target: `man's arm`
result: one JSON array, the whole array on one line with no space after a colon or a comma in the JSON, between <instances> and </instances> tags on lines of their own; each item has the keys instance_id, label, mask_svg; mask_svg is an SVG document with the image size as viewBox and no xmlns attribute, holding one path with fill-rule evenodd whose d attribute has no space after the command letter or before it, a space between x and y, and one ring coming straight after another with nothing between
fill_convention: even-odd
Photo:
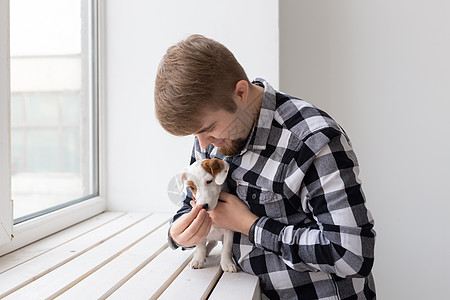
<instances>
[{"instance_id":1,"label":"man's arm","mask_svg":"<svg viewBox=\"0 0 450 300\"><path fill-rule=\"evenodd\" d=\"M333 273L341 277L366 277L370 272L373 264L375 232L373 230L373 220L365 205L365 200L358 177L358 167L356 158L350 146L344 136L338 135L322 148L311 161L305 174L299 168L299 161L305 169L304 157L295 159L292 163L290 175L287 179L286 187L291 195L289 201L299 209L312 214L316 222L315 226L302 227L295 225L287 225L263 216L256 220L252 233L255 246L277 254L291 268L301 271L322 271L328 273ZM227 194L225 203L220 203L213 212L209 212L213 219L213 223L248 235L252 223L257 217L251 213L246 205L235 196Z\"/></svg>"},{"instance_id":2,"label":"man's arm","mask_svg":"<svg viewBox=\"0 0 450 300\"><path fill-rule=\"evenodd\" d=\"M366 277L370 272L373 264L375 235L372 216L365 206L365 199L358 176L359 170L357 159L348 141L344 135L340 134L331 138L314 157L303 176L293 167L291 177L286 179L287 185L292 191L290 202L295 204L305 212L311 212L317 224L317 228L297 228L293 225L288 226L267 218L261 218L256 225L254 234L256 246L278 254L288 265L295 269L307 266L308 268L336 274L341 277L353 276L358 277ZM305 160L299 157L293 163L305 170L305 164L298 165ZM295 177L303 183L296 189Z\"/></svg>"}]
</instances>

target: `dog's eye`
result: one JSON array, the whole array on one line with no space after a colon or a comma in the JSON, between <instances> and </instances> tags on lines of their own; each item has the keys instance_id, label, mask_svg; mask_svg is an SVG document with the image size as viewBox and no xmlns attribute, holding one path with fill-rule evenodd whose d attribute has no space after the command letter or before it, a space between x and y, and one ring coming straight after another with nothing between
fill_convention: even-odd
<instances>
[{"instance_id":1,"label":"dog's eye","mask_svg":"<svg viewBox=\"0 0 450 300\"><path fill-rule=\"evenodd\" d=\"M212 180L208 180L207 182L206 180L206 184L211 184L212 182Z\"/></svg>"}]
</instances>

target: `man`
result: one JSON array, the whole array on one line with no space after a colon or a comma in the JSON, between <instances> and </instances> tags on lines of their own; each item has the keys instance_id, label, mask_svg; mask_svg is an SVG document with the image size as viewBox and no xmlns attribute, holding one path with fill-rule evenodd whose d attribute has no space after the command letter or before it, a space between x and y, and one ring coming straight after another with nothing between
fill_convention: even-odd
<instances>
[{"instance_id":1,"label":"man","mask_svg":"<svg viewBox=\"0 0 450 300\"><path fill-rule=\"evenodd\" d=\"M169 133L180 136L193 134L195 138L191 161L215 157L226 160L230 165L228 184L231 193L221 192L221 201L214 210L207 212L199 206L190 207L191 196L187 195L183 206L174 217L169 232L169 244L173 247L192 247L205 238L212 224L235 231L233 249L234 258L242 270L259 276L264 294L271 299L375 299L375 287L371 271L374 259L374 239L373 220L365 205L365 199L358 176L358 163L346 133L330 116L307 102L276 91L263 78L250 82L241 66L230 51L219 43L199 35L193 35L168 49L159 66L155 84L155 112L160 123Z\"/></svg>"}]
</instances>

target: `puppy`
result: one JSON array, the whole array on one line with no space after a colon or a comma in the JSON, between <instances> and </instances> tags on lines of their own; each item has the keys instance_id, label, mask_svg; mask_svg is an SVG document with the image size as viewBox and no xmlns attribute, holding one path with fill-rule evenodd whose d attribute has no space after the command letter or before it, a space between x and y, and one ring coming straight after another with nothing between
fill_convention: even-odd
<instances>
[{"instance_id":1,"label":"puppy","mask_svg":"<svg viewBox=\"0 0 450 300\"><path fill-rule=\"evenodd\" d=\"M187 185L192 192L193 199L190 206L202 205L205 210L210 211L214 209L218 203L221 190L228 190L225 183L229 168L229 164L222 160L214 158L215 159L206 159L198 161L187 167L181 173L181 179L182 183ZM202 268L207 257L212 249L217 245L217 241L222 241L223 245L221 252L220 264L223 271L232 273L237 272L237 268L232 259L232 250L233 232L229 230L212 226L207 238L196 246L196 251L190 264L191 268L198 269Z\"/></svg>"}]
</instances>

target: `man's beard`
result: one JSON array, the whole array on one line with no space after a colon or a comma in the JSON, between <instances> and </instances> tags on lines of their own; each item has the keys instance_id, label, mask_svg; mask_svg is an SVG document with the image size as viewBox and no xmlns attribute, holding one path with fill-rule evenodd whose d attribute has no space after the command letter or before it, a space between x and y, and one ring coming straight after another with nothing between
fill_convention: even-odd
<instances>
[{"instance_id":1,"label":"man's beard","mask_svg":"<svg viewBox=\"0 0 450 300\"><path fill-rule=\"evenodd\" d=\"M234 156L240 154L241 152L244 148L246 144L247 140L248 139L238 138L240 139L231 140L230 145L226 145L218 148L220 152L221 153L226 156Z\"/></svg>"}]
</instances>

